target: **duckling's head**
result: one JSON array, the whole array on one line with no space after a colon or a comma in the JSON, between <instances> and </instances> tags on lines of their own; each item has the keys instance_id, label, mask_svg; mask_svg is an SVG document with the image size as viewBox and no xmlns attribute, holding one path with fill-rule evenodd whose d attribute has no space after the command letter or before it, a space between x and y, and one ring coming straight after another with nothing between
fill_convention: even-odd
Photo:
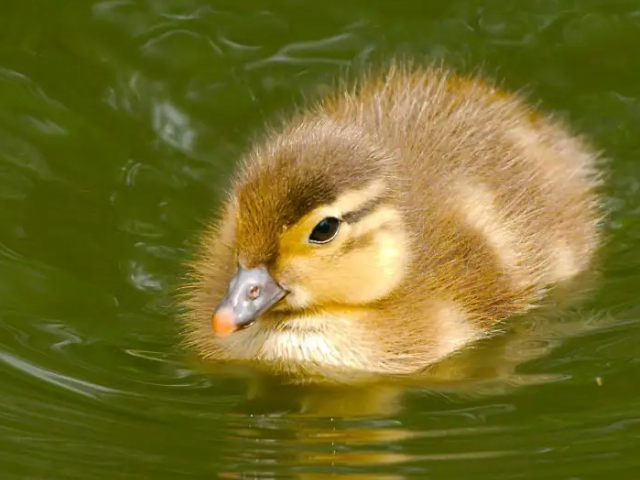
<instances>
[{"instance_id":1,"label":"duckling's head","mask_svg":"<svg viewBox=\"0 0 640 480\"><path fill-rule=\"evenodd\" d=\"M258 320L273 321L299 313L337 310L370 305L390 295L402 281L409 257L406 232L403 225L401 207L397 200L398 184L394 174L395 152L386 151L357 127L341 125L329 118L316 118L295 123L277 135L272 135L250 153L237 177L231 201L235 230L233 245L237 269L225 296L217 307L214 317L214 330L222 337Z\"/></svg>"}]
</instances>

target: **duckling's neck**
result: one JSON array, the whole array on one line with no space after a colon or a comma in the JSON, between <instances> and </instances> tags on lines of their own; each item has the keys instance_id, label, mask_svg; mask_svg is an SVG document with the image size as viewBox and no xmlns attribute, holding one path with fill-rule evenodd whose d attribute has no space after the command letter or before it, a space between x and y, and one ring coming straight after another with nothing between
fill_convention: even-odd
<instances>
[{"instance_id":1,"label":"duckling's neck","mask_svg":"<svg viewBox=\"0 0 640 480\"><path fill-rule=\"evenodd\" d=\"M371 313L367 308L334 307L329 308L274 312L259 320L254 336L258 356L262 359L273 362L292 362L304 364L308 369L310 365L340 368L347 368L351 370L369 370L380 360L373 360L371 354L377 345L376 336L366 332L363 322ZM354 337L358 338L357 349L355 346Z\"/></svg>"},{"instance_id":2,"label":"duckling's neck","mask_svg":"<svg viewBox=\"0 0 640 480\"><path fill-rule=\"evenodd\" d=\"M481 332L470 323L461 309L451 302L434 302L416 318L405 311L379 305L362 307L335 305L320 308L297 310L279 310L266 315L250 328L234 336L232 348L237 356L250 360L256 359L274 365L292 375L305 375L334 376L326 370L354 373L367 371L371 374L410 373L450 354L464 344L478 337ZM389 322L390 318L401 319L412 322L412 330L418 332L416 338L406 338L393 329L403 328L395 322ZM438 339L430 342L424 342L425 338Z\"/></svg>"}]
</instances>

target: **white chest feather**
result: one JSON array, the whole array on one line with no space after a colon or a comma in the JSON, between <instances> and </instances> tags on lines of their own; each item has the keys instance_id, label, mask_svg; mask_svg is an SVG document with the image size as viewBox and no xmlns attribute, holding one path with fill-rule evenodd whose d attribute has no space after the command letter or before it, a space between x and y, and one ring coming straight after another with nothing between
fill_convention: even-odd
<instances>
[{"instance_id":1,"label":"white chest feather","mask_svg":"<svg viewBox=\"0 0 640 480\"><path fill-rule=\"evenodd\" d=\"M274 361L290 361L315 364L336 367L361 368L363 364L365 353L357 347L357 342L349 340L354 329L350 321L344 318L324 315L318 315L291 319L282 329L270 331L265 337L263 343L259 347L257 356L265 360Z\"/></svg>"}]
</instances>

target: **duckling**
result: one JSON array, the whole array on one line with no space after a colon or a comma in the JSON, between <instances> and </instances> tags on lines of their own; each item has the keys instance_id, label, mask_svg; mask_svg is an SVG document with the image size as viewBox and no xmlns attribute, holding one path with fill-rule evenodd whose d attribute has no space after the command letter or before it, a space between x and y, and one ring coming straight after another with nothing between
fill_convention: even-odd
<instances>
[{"instance_id":1,"label":"duckling","mask_svg":"<svg viewBox=\"0 0 640 480\"><path fill-rule=\"evenodd\" d=\"M500 321L538 307L551 287L567 283L589 268L600 241L599 154L555 119L534 110L520 97L501 90L478 78L457 76L442 68L395 64L378 74L365 75L351 86L344 86L259 139L241 161L218 219L205 230L186 294L185 340L205 360L246 363L293 379L348 382L361 377L413 375L495 331Z\"/></svg>"}]
</instances>

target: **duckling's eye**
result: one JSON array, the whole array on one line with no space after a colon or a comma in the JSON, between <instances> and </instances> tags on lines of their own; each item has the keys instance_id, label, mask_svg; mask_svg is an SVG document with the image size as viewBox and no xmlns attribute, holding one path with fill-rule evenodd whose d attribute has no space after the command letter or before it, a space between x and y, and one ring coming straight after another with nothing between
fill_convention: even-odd
<instances>
[{"instance_id":1,"label":"duckling's eye","mask_svg":"<svg viewBox=\"0 0 640 480\"><path fill-rule=\"evenodd\" d=\"M318 223L314 228L309 237L309 242L319 244L327 243L335 237L339 229L341 221L334 217L327 217Z\"/></svg>"}]
</instances>

